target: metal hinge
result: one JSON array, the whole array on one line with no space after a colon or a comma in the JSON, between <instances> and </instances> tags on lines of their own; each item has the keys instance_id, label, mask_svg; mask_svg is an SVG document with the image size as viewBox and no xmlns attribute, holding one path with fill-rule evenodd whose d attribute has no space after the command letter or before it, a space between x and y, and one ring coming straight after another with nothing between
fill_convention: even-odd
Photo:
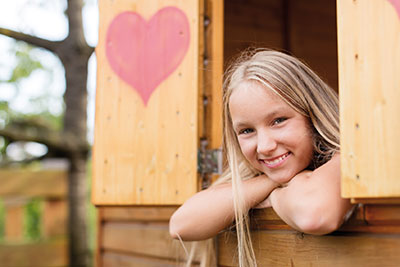
<instances>
[{"instance_id":1,"label":"metal hinge","mask_svg":"<svg viewBox=\"0 0 400 267\"><path fill-rule=\"evenodd\" d=\"M206 149L207 144L207 140L202 140L200 145L200 149L198 152L198 171L201 175L208 174L222 174L222 149Z\"/></svg>"}]
</instances>

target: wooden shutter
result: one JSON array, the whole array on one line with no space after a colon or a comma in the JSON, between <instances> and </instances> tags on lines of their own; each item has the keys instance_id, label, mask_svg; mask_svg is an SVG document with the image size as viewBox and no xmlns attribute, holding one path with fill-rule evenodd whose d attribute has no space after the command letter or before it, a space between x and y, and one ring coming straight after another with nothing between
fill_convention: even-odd
<instances>
[{"instance_id":1,"label":"wooden shutter","mask_svg":"<svg viewBox=\"0 0 400 267\"><path fill-rule=\"evenodd\" d=\"M337 0L338 35L340 108L341 114L341 151L342 173L342 196L353 198L400 197L400 68L400 2L393 0Z\"/></svg>"},{"instance_id":2,"label":"wooden shutter","mask_svg":"<svg viewBox=\"0 0 400 267\"><path fill-rule=\"evenodd\" d=\"M165 0L159 1L137 0L103 0L99 2L100 16L99 41L96 50L98 64L96 102L95 136L94 140L92 202L97 205L140 205L179 204L197 191L197 153L200 128L199 123L202 119L201 106L202 82L201 78L203 31L202 0Z\"/></svg>"}]
</instances>

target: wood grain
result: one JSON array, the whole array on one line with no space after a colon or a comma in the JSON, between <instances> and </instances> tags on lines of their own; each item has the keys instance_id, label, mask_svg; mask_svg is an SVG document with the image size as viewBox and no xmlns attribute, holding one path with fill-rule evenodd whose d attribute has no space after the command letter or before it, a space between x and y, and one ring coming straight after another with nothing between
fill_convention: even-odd
<instances>
[{"instance_id":1,"label":"wood grain","mask_svg":"<svg viewBox=\"0 0 400 267\"><path fill-rule=\"evenodd\" d=\"M68 266L68 245L66 237L53 239L32 243L4 244L0 244L0 262L2 266L13 267L29 267L34 266L49 267L60 266L58 267Z\"/></svg>"},{"instance_id":2,"label":"wood grain","mask_svg":"<svg viewBox=\"0 0 400 267\"><path fill-rule=\"evenodd\" d=\"M103 249L121 253L131 253L137 255L174 260L181 259L186 259L186 255L182 245L178 240L174 240L170 237L168 229L168 224L164 223L119 223L107 222L103 224L102 231L102 242L101 246ZM190 250L191 243L185 242L186 249Z\"/></svg>"},{"instance_id":3,"label":"wood grain","mask_svg":"<svg viewBox=\"0 0 400 267\"><path fill-rule=\"evenodd\" d=\"M284 36L282 32L283 26L283 12L281 0L272 0L268 1L260 0L249 0L245 2L238 0L231 0L224 3L224 56L225 66L229 65L233 58L237 57L238 53L250 47L264 47L276 49L283 49L283 44Z\"/></svg>"},{"instance_id":4,"label":"wood grain","mask_svg":"<svg viewBox=\"0 0 400 267\"><path fill-rule=\"evenodd\" d=\"M400 33L400 22L395 10L389 1L377 1L371 0L357 1L338 0L337 5L338 33L339 76L341 123L342 196L348 198L367 198L400 197L400 162L400 139L398 138L400 130L400 121L397 116L400 112L400 74L400 47L399 43Z\"/></svg>"},{"instance_id":5,"label":"wood grain","mask_svg":"<svg viewBox=\"0 0 400 267\"><path fill-rule=\"evenodd\" d=\"M300 233L287 231L258 231L252 233L253 241L257 260L260 266L350 266L397 266L400 261L400 236L374 235L339 235L319 236L305 235ZM236 237L228 234L219 236L219 264L226 266L235 266Z\"/></svg>"},{"instance_id":6,"label":"wood grain","mask_svg":"<svg viewBox=\"0 0 400 267\"><path fill-rule=\"evenodd\" d=\"M93 174L92 200L95 205L123 205L132 204L141 205L180 204L197 191L197 159L198 137L199 70L200 56L199 47L200 29L199 25L201 0L180 1L168 0L159 1L131 0L116 1L106 0L99 2L100 16L99 41L96 51L98 66L97 79ZM145 107L136 91L118 77L110 67L105 54L105 38L108 26L113 18L118 14L125 11L136 12L147 20L160 9L167 6L174 6L182 10L188 18L190 26L190 43L188 51L178 68L158 86Z\"/></svg>"},{"instance_id":7,"label":"wood grain","mask_svg":"<svg viewBox=\"0 0 400 267\"><path fill-rule=\"evenodd\" d=\"M63 170L44 170L36 171L18 170L2 169L0 172L0 197L6 198L15 197L15 196L19 197L23 196L25 198L39 197L52 198L62 198L66 197L67 191L67 172Z\"/></svg>"},{"instance_id":8,"label":"wood grain","mask_svg":"<svg viewBox=\"0 0 400 267\"><path fill-rule=\"evenodd\" d=\"M159 221L163 221L168 222L173 213L178 207L101 207L102 213L101 219L105 221L155 221L155 222Z\"/></svg>"},{"instance_id":9,"label":"wood grain","mask_svg":"<svg viewBox=\"0 0 400 267\"><path fill-rule=\"evenodd\" d=\"M42 219L41 217L42 223L42 229L43 237L52 237L60 235L66 235L67 233L68 209L68 205L67 201L63 200L49 200L44 202L43 206Z\"/></svg>"},{"instance_id":10,"label":"wood grain","mask_svg":"<svg viewBox=\"0 0 400 267\"><path fill-rule=\"evenodd\" d=\"M5 239L11 241L21 241L23 238L23 233L24 233L23 229L24 209L24 205L21 204L19 205L6 206L5 211L5 222L4 231Z\"/></svg>"},{"instance_id":11,"label":"wood grain","mask_svg":"<svg viewBox=\"0 0 400 267\"><path fill-rule=\"evenodd\" d=\"M317 0L304 0L302 1L289 1L288 10L289 35L289 51L295 56L303 60L333 88L337 90L338 86L337 53L336 8L335 10L336 0L330 0L321 1Z\"/></svg>"},{"instance_id":12,"label":"wood grain","mask_svg":"<svg viewBox=\"0 0 400 267\"><path fill-rule=\"evenodd\" d=\"M140 257L141 256L127 254L127 255L105 251L104 251L102 256L103 258L103 266L110 267L134 267L138 266L143 267L157 267L161 266L166 267L174 267L181 266L184 264L178 261L166 260L156 258L152 258ZM197 264L192 266L199 266Z\"/></svg>"}]
</instances>

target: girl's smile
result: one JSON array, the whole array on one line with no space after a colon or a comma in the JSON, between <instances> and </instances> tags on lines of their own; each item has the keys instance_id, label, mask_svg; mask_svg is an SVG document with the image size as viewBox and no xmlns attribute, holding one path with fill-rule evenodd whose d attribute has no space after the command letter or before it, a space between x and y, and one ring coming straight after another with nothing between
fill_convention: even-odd
<instances>
[{"instance_id":1,"label":"girl's smile","mask_svg":"<svg viewBox=\"0 0 400 267\"><path fill-rule=\"evenodd\" d=\"M282 165L291 154L292 153L288 152L284 154L273 158L267 159L259 159L259 161L260 161L266 165L267 167L272 168L276 168Z\"/></svg>"},{"instance_id":2,"label":"girl's smile","mask_svg":"<svg viewBox=\"0 0 400 267\"><path fill-rule=\"evenodd\" d=\"M229 100L229 109L231 116L233 127L242 152L244 156L251 165L258 170L264 173L273 180L279 183L285 183L298 173L306 168L310 164L313 153L313 142L308 118L307 118L294 110L270 89L257 82L242 82L233 92Z\"/></svg>"}]
</instances>

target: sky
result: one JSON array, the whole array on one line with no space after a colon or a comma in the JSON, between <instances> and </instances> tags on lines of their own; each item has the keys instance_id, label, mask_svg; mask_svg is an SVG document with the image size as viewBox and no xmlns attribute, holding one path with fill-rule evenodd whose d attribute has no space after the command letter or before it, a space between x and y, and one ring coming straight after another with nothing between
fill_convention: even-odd
<instances>
[{"instance_id":1,"label":"sky","mask_svg":"<svg viewBox=\"0 0 400 267\"><path fill-rule=\"evenodd\" d=\"M24 113L34 112L39 107L30 99L39 97L44 94L51 95L48 104L50 112L56 114L60 114L63 110L62 96L65 90L65 85L64 70L59 59L51 53L43 49L34 49L31 54L35 59L39 60L46 70L37 70L28 78L23 80L16 86L0 82L0 100L4 100L11 101L10 106L15 110ZM67 20L64 14L67 4L67 0L0 0L0 27L6 28L22 32L50 40L62 40L68 35L68 29ZM97 0L84 0L83 17L84 30L86 40L90 46L96 46L98 37L98 17ZM0 35L0 81L8 79L16 63L16 59L14 54L15 44L14 40ZM93 139L94 115L94 104L96 73L96 59L94 53L89 61L88 88L88 138L91 143ZM3 122L0 113L0 127Z\"/></svg>"}]
</instances>

